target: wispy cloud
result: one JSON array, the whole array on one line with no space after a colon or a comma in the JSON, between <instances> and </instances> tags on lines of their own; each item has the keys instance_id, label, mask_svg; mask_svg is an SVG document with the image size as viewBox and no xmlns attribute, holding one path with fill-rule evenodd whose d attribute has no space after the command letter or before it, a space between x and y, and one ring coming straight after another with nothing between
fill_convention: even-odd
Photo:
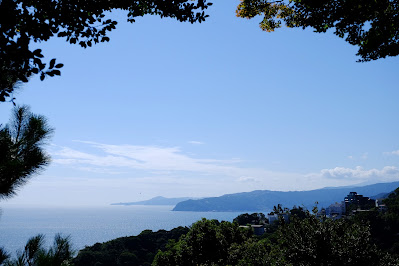
<instances>
[{"instance_id":1,"label":"wispy cloud","mask_svg":"<svg viewBox=\"0 0 399 266\"><path fill-rule=\"evenodd\" d=\"M367 160L368 158L368 154L369 156L368 152L365 152L360 155L356 155L358 156L350 155L346 157L350 160L358 160L356 161L363 160Z\"/></svg>"},{"instance_id":2,"label":"wispy cloud","mask_svg":"<svg viewBox=\"0 0 399 266\"><path fill-rule=\"evenodd\" d=\"M243 176L238 179L239 182L248 183L257 183L260 181L257 178L249 176Z\"/></svg>"},{"instance_id":3,"label":"wispy cloud","mask_svg":"<svg viewBox=\"0 0 399 266\"><path fill-rule=\"evenodd\" d=\"M353 169L351 168L337 167L330 169L325 169L321 170L320 175L322 178L331 179L359 180L363 181L366 180L371 180L371 179L385 181L391 180L395 180L399 179L399 168L392 166L386 166L381 169L372 169L366 170L361 167L362 166L358 166Z\"/></svg>"},{"instance_id":4,"label":"wispy cloud","mask_svg":"<svg viewBox=\"0 0 399 266\"><path fill-rule=\"evenodd\" d=\"M204 143L205 142L197 141L191 140L193 141L188 141L188 143L196 145L203 145Z\"/></svg>"},{"instance_id":5,"label":"wispy cloud","mask_svg":"<svg viewBox=\"0 0 399 266\"><path fill-rule=\"evenodd\" d=\"M87 166L103 167L123 167L132 169L156 171L184 171L208 173L228 173L239 169L232 165L240 161L236 159L222 160L193 158L188 155L183 153L179 147L140 146L134 145L111 145L92 142L81 142L97 149L97 153L88 153L66 147L62 147L57 151L52 153L55 163L80 167L86 166L89 170L93 169ZM101 151L102 155L98 155Z\"/></svg>"},{"instance_id":6,"label":"wispy cloud","mask_svg":"<svg viewBox=\"0 0 399 266\"><path fill-rule=\"evenodd\" d=\"M399 155L399 150L395 150L395 151L388 152L384 152L384 154L393 155Z\"/></svg>"},{"instance_id":7,"label":"wispy cloud","mask_svg":"<svg viewBox=\"0 0 399 266\"><path fill-rule=\"evenodd\" d=\"M125 174L128 172L124 171L115 171L107 168L101 167L79 167L76 169L88 172L104 174L113 175Z\"/></svg>"},{"instance_id":8,"label":"wispy cloud","mask_svg":"<svg viewBox=\"0 0 399 266\"><path fill-rule=\"evenodd\" d=\"M239 188L244 189L245 184L250 184L256 182L267 185L267 189L281 189L279 190L300 188L295 180L299 180L303 175L297 173L293 173L269 171L261 168L242 167L243 161L236 158L220 160L222 159L197 158L189 153L185 153L180 147L170 147L134 145L113 145L84 141L78 141L82 144L78 149L74 149L67 147L60 147L52 152L53 162L57 165L62 165L75 170L98 173L117 176L122 175L128 177L152 176L160 182L163 179L172 177L177 178L192 179L198 181L203 179L207 181L208 186L220 182L222 187L232 186L234 182ZM318 186L317 184L312 184L311 187ZM288 182L280 182L283 181L291 180Z\"/></svg>"}]
</instances>

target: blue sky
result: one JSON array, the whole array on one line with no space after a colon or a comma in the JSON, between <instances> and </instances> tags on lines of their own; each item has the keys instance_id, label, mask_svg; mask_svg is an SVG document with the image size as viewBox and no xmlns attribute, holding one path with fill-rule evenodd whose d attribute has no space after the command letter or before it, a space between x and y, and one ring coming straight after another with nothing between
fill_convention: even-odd
<instances>
[{"instance_id":1,"label":"blue sky","mask_svg":"<svg viewBox=\"0 0 399 266\"><path fill-rule=\"evenodd\" d=\"M271 33L262 32L258 25L260 18L249 20L235 17L235 9L239 1L217 1L209 10L210 16L206 22L194 25L150 16L138 19L134 24L126 23L124 14L120 12L111 13L119 22L116 30L110 34L111 42L85 49L67 44L62 38L39 44L48 59L54 58L65 64L60 77L46 79L43 83L36 76L16 94L17 103L30 105L33 112L47 116L50 123L56 130L48 149L53 160L50 166L21 189L17 195L2 205L104 205L114 202L142 200L160 195L169 197L190 196L196 197L213 196L259 189L282 190L302 190L333 186L399 181L399 126L397 122L399 91L399 58L389 58L367 63L356 63L356 48L330 33L318 34L305 30L283 28ZM0 107L0 122L8 121L12 105L2 103Z\"/></svg>"}]
</instances>

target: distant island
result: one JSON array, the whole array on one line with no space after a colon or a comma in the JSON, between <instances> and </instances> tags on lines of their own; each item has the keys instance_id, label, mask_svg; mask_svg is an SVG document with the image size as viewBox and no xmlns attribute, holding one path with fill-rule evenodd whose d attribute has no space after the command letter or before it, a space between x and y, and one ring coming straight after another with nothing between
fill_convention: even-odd
<instances>
[{"instance_id":1,"label":"distant island","mask_svg":"<svg viewBox=\"0 0 399 266\"><path fill-rule=\"evenodd\" d=\"M147 200L135 202L128 202L122 203L124 202L118 203L113 203L110 205L126 205L124 206L133 205L175 205L179 203L180 202L192 199L195 199L193 198L188 197L172 198L167 198L160 196L158 196Z\"/></svg>"},{"instance_id":2,"label":"distant island","mask_svg":"<svg viewBox=\"0 0 399 266\"><path fill-rule=\"evenodd\" d=\"M284 192L280 191L258 190L250 192L237 193L233 194L228 194L218 197L214 197L192 200L194 199L178 202L172 211L187 211L210 212L214 211L219 212L227 212L231 211L238 212L268 212L278 204L291 209L294 205L299 206L303 206L311 210L317 201L319 207L326 207L335 202L341 202L344 197L350 192L354 191L359 194L368 195L375 195L370 197L374 199L382 198L389 193L399 187L399 182L393 182L389 183L382 183L364 186L326 188L307 191L294 191Z\"/></svg>"}]
</instances>

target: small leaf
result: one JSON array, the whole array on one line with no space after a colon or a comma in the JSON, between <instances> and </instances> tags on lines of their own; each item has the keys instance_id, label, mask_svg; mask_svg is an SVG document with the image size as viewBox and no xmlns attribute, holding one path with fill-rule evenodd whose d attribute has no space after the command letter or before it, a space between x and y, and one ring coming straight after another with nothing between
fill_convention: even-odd
<instances>
[{"instance_id":1,"label":"small leaf","mask_svg":"<svg viewBox=\"0 0 399 266\"><path fill-rule=\"evenodd\" d=\"M61 63L57 64L56 63L55 68L61 68L65 65Z\"/></svg>"},{"instance_id":2,"label":"small leaf","mask_svg":"<svg viewBox=\"0 0 399 266\"><path fill-rule=\"evenodd\" d=\"M40 80L43 81L45 78L45 74L42 72L40 76Z\"/></svg>"},{"instance_id":3,"label":"small leaf","mask_svg":"<svg viewBox=\"0 0 399 266\"><path fill-rule=\"evenodd\" d=\"M60 76L61 74L62 73L58 70L54 70L52 71L53 75L57 75Z\"/></svg>"},{"instance_id":4,"label":"small leaf","mask_svg":"<svg viewBox=\"0 0 399 266\"><path fill-rule=\"evenodd\" d=\"M52 59L51 59L49 67L49 69L52 69L54 67L56 59L54 58Z\"/></svg>"},{"instance_id":5,"label":"small leaf","mask_svg":"<svg viewBox=\"0 0 399 266\"><path fill-rule=\"evenodd\" d=\"M41 49L37 49L33 51L33 55L36 57L41 58L45 57L41 54L42 50Z\"/></svg>"},{"instance_id":6,"label":"small leaf","mask_svg":"<svg viewBox=\"0 0 399 266\"><path fill-rule=\"evenodd\" d=\"M37 56L41 54L41 49L37 49L33 51L33 53L36 57Z\"/></svg>"}]
</instances>

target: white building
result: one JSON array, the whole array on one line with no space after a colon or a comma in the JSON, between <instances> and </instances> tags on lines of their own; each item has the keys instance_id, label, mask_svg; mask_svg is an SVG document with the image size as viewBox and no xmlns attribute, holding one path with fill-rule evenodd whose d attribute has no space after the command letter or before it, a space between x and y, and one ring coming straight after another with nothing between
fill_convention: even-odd
<instances>
[{"instance_id":1,"label":"white building","mask_svg":"<svg viewBox=\"0 0 399 266\"><path fill-rule=\"evenodd\" d=\"M269 224L273 224L274 222L278 222L279 220L280 215L284 220L286 222L290 221L289 220L289 215L288 213L284 213L282 214L276 214L270 215L270 214L267 216Z\"/></svg>"},{"instance_id":2,"label":"white building","mask_svg":"<svg viewBox=\"0 0 399 266\"><path fill-rule=\"evenodd\" d=\"M326 209L326 216L327 218L338 219L342 218L343 214L344 216L346 212L345 202L340 202L342 203L335 202L337 203L332 204L328 207Z\"/></svg>"}]
</instances>

